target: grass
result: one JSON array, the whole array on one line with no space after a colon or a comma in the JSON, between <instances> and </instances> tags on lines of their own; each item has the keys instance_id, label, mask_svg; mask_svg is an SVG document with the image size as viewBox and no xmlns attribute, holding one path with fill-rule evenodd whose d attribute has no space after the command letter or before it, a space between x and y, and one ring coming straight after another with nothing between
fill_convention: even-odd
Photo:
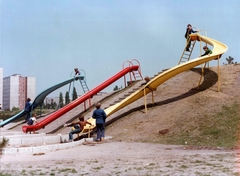
<instances>
[{"instance_id":1,"label":"grass","mask_svg":"<svg viewBox=\"0 0 240 176\"><path fill-rule=\"evenodd\" d=\"M59 172L72 172L74 169L74 173L76 170L75 169L67 168L59 170Z\"/></svg>"},{"instance_id":2,"label":"grass","mask_svg":"<svg viewBox=\"0 0 240 176\"><path fill-rule=\"evenodd\" d=\"M0 176L11 176L11 174L6 174L0 173Z\"/></svg>"},{"instance_id":3,"label":"grass","mask_svg":"<svg viewBox=\"0 0 240 176\"><path fill-rule=\"evenodd\" d=\"M3 139L0 143L0 149L1 149L7 146L7 145L9 141L9 140L3 137Z\"/></svg>"},{"instance_id":4,"label":"grass","mask_svg":"<svg viewBox=\"0 0 240 176\"><path fill-rule=\"evenodd\" d=\"M104 167L103 166L99 167L100 166L96 167L92 167L92 170L100 170Z\"/></svg>"},{"instance_id":5,"label":"grass","mask_svg":"<svg viewBox=\"0 0 240 176\"><path fill-rule=\"evenodd\" d=\"M185 165L181 165L180 168L181 168L185 169L189 167Z\"/></svg>"},{"instance_id":6,"label":"grass","mask_svg":"<svg viewBox=\"0 0 240 176\"><path fill-rule=\"evenodd\" d=\"M200 119L191 119L195 121L191 127L188 126L188 123L184 124L184 123L178 125L174 127L180 132L176 134L170 134L165 136L165 143L170 144L189 145L202 146L219 147L223 147L232 148L237 146L238 142L239 136L238 136L240 128L239 124L240 120L240 106L237 102L227 106L223 106L221 111L216 113L215 115L205 115ZM184 129L188 129L187 131Z\"/></svg>"},{"instance_id":7,"label":"grass","mask_svg":"<svg viewBox=\"0 0 240 176\"><path fill-rule=\"evenodd\" d=\"M0 156L1 158L3 148L6 147L9 141L9 140L3 137L2 141L0 143Z\"/></svg>"},{"instance_id":8,"label":"grass","mask_svg":"<svg viewBox=\"0 0 240 176\"><path fill-rule=\"evenodd\" d=\"M224 106L222 107L222 111L211 117L208 116L208 117L204 119L205 123L201 124L200 127L200 132L199 141L200 145L202 143L209 146L230 147L234 147L237 145L238 137L237 135L239 131L239 126L238 126L240 118L239 113L240 108L239 104L235 103L231 104L233 105L228 106ZM210 126L207 124L211 123L212 125ZM206 140L207 138L211 140Z\"/></svg>"},{"instance_id":9,"label":"grass","mask_svg":"<svg viewBox=\"0 0 240 176\"><path fill-rule=\"evenodd\" d=\"M6 120L7 119L19 113L20 112L22 111L17 108L11 111L7 110L3 111L0 111L0 119ZM41 112L41 114L49 113L50 112L55 110L53 109L49 109L51 110L47 109L42 109ZM35 109L32 113L40 114L40 110L39 109ZM17 122L21 121L25 119L25 116L22 117L18 119L16 119L16 123Z\"/></svg>"}]
</instances>

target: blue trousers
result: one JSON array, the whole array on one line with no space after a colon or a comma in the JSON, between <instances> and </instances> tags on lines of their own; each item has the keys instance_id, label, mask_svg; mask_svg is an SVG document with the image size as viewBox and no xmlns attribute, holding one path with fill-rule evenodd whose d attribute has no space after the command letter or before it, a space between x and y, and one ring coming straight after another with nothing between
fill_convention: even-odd
<instances>
[{"instance_id":1,"label":"blue trousers","mask_svg":"<svg viewBox=\"0 0 240 176\"><path fill-rule=\"evenodd\" d=\"M27 122L30 118L30 112L26 111L25 110L26 114L25 121Z\"/></svg>"},{"instance_id":2,"label":"blue trousers","mask_svg":"<svg viewBox=\"0 0 240 176\"><path fill-rule=\"evenodd\" d=\"M81 129L79 128L77 129L76 129L70 132L69 135L69 140L72 140L73 138L73 134L80 133L81 131Z\"/></svg>"},{"instance_id":3,"label":"blue trousers","mask_svg":"<svg viewBox=\"0 0 240 176\"><path fill-rule=\"evenodd\" d=\"M105 137L105 124L96 124L97 130L97 140L102 140L100 139Z\"/></svg>"}]
</instances>

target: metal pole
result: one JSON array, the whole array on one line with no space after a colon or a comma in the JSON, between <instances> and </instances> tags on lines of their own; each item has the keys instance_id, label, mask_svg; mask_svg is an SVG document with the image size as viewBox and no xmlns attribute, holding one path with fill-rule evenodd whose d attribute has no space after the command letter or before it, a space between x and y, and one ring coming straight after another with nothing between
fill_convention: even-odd
<instances>
[{"instance_id":1,"label":"metal pole","mask_svg":"<svg viewBox=\"0 0 240 176\"><path fill-rule=\"evenodd\" d=\"M218 56L218 92L220 92L220 60L219 62L220 58L219 60L219 54Z\"/></svg>"},{"instance_id":2,"label":"metal pole","mask_svg":"<svg viewBox=\"0 0 240 176\"><path fill-rule=\"evenodd\" d=\"M154 105L154 99L153 90L152 93L152 102Z\"/></svg>"},{"instance_id":3,"label":"metal pole","mask_svg":"<svg viewBox=\"0 0 240 176\"><path fill-rule=\"evenodd\" d=\"M206 65L206 62L202 68L202 71L201 76L197 87L198 89L201 83L203 75L204 77L204 72L205 70L204 69Z\"/></svg>"},{"instance_id":4,"label":"metal pole","mask_svg":"<svg viewBox=\"0 0 240 176\"><path fill-rule=\"evenodd\" d=\"M145 109L146 114L147 113L147 109L146 98L146 92L144 87L144 97Z\"/></svg>"}]
</instances>

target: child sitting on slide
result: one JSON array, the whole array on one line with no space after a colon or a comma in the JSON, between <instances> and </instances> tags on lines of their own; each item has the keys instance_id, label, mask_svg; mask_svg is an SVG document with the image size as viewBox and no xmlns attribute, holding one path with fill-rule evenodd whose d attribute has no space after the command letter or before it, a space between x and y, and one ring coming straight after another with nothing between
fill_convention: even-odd
<instances>
[{"instance_id":1,"label":"child sitting on slide","mask_svg":"<svg viewBox=\"0 0 240 176\"><path fill-rule=\"evenodd\" d=\"M206 45L205 47L204 45L203 50L206 52L199 57L203 57L203 56L212 54L212 50L210 50Z\"/></svg>"},{"instance_id":2,"label":"child sitting on slide","mask_svg":"<svg viewBox=\"0 0 240 176\"><path fill-rule=\"evenodd\" d=\"M84 116L80 116L79 119L79 121L77 122L68 123L64 124L64 127L73 127L73 130L69 132L69 142L72 142L73 140L73 134L80 133L83 129L85 125L86 127L86 124L92 125L91 123L85 120L84 121Z\"/></svg>"}]
</instances>

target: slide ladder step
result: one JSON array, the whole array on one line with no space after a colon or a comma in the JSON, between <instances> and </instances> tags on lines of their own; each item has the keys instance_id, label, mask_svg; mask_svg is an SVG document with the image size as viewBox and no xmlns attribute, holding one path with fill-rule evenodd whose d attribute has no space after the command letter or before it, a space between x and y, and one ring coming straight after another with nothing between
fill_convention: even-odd
<instances>
[{"instance_id":1,"label":"slide ladder step","mask_svg":"<svg viewBox=\"0 0 240 176\"><path fill-rule=\"evenodd\" d=\"M189 48L189 51L186 51L186 47L185 47L180 59L178 65L181 63L183 63L189 61L193 50L195 45L196 41L192 41L194 42L191 42L191 44Z\"/></svg>"},{"instance_id":2,"label":"slide ladder step","mask_svg":"<svg viewBox=\"0 0 240 176\"><path fill-rule=\"evenodd\" d=\"M138 80L139 77L142 81L143 78L140 72L139 71L138 69L137 71L133 71L133 73L135 80Z\"/></svg>"},{"instance_id":3,"label":"slide ladder step","mask_svg":"<svg viewBox=\"0 0 240 176\"><path fill-rule=\"evenodd\" d=\"M79 80L81 85L84 92L85 93L89 91L89 89L87 85L85 80L83 79L81 79Z\"/></svg>"}]
</instances>

